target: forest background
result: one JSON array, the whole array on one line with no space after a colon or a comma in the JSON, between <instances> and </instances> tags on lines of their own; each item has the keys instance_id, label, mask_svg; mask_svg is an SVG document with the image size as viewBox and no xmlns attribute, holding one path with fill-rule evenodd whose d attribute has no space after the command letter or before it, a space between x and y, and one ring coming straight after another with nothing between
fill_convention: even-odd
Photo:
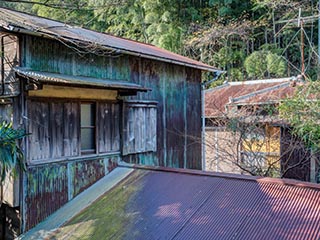
<instances>
[{"instance_id":1,"label":"forest background","mask_svg":"<svg viewBox=\"0 0 320 240\"><path fill-rule=\"evenodd\" d=\"M319 0L173 0L1 0L0 6L9 8L53 19L73 25L79 26L114 35L155 45L200 61L216 67L224 71L218 80L212 73L204 73L203 80L212 84L203 84L209 88L216 86L226 81L239 81L279 77L289 77L301 75L309 82L306 89L299 91L295 97L286 100L280 107L280 113L284 119L288 120L293 130L307 145L316 151L320 151L320 83L319 53Z\"/></svg>"},{"instance_id":2,"label":"forest background","mask_svg":"<svg viewBox=\"0 0 320 240\"><path fill-rule=\"evenodd\" d=\"M227 79L231 81L239 81L275 77L295 76L301 74L307 79L314 80L318 78L318 18L319 13L317 1L295 0L147 0L23 0L5 0L0 2L0 6L11 8L102 32L106 32L114 35L152 44L212 65L227 72L215 84L220 84ZM203 76L208 80L213 76Z\"/></svg>"}]
</instances>

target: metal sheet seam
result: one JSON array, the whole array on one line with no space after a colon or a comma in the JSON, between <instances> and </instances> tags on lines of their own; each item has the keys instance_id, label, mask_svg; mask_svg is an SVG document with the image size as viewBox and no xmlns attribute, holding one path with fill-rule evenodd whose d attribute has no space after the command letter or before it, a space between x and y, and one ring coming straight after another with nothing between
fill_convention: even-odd
<instances>
[{"instance_id":1,"label":"metal sheet seam","mask_svg":"<svg viewBox=\"0 0 320 240\"><path fill-rule=\"evenodd\" d=\"M178 235L184 228L189 222L193 217L194 215L198 213L198 212L208 201L214 194L215 192L219 191L220 188L225 180L222 180L213 191L209 194L207 196L197 207L194 211L182 225L178 230L170 239L171 240L175 239Z\"/></svg>"}]
</instances>

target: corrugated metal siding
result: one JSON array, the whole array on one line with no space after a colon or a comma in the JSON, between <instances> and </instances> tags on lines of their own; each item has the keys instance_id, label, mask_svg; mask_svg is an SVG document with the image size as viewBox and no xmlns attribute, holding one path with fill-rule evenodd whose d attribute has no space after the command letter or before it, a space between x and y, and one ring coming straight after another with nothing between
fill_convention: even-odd
<instances>
[{"instance_id":1,"label":"corrugated metal siding","mask_svg":"<svg viewBox=\"0 0 320 240\"><path fill-rule=\"evenodd\" d=\"M102 178L105 174L104 162L103 159L96 159L98 160L88 161L84 161L72 163L73 179L73 195L75 196L89 187L98 180Z\"/></svg>"},{"instance_id":2,"label":"corrugated metal siding","mask_svg":"<svg viewBox=\"0 0 320 240\"><path fill-rule=\"evenodd\" d=\"M60 164L52 164L44 166L34 167L28 168L26 191L25 202L26 206L25 231L31 228L51 214L63 205L68 201L68 188L67 163L62 163Z\"/></svg>"},{"instance_id":3,"label":"corrugated metal siding","mask_svg":"<svg viewBox=\"0 0 320 240\"><path fill-rule=\"evenodd\" d=\"M30 229L50 215L70 200L114 169L119 161L119 155L114 155L88 160L85 159L81 160L68 161L57 163L52 163L41 165L28 167L26 178L26 186L24 199L25 213L24 211L25 219L23 230L25 231Z\"/></svg>"}]
</instances>

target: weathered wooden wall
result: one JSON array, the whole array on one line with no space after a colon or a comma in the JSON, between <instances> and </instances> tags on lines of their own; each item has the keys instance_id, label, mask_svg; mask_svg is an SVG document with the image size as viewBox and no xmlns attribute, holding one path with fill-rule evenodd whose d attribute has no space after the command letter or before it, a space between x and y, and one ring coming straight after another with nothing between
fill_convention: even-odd
<instances>
[{"instance_id":1,"label":"weathered wooden wall","mask_svg":"<svg viewBox=\"0 0 320 240\"><path fill-rule=\"evenodd\" d=\"M13 69L11 69L19 64L19 41L17 37L13 35L9 35L6 33L0 33L0 57L1 55L0 62L0 96L14 96L20 94L20 88L19 81L15 77Z\"/></svg>"},{"instance_id":2,"label":"weathered wooden wall","mask_svg":"<svg viewBox=\"0 0 320 240\"><path fill-rule=\"evenodd\" d=\"M115 162L122 160L135 163L187 168L201 168L201 111L200 84L201 72L187 67L125 55L120 55L116 57L98 56L91 54L80 55L59 42L30 36L22 36L21 49L21 66L31 70L118 80L129 81L153 89L146 93L140 93L134 97L123 97L121 101L114 103L97 101L97 153L101 155L92 158L80 155L79 140L79 101L71 99L51 99L27 97L25 125L31 134L26 146L29 165L24 181L23 197L24 201L22 214L24 221L23 231L29 229L59 208L69 200L102 177L115 166ZM134 130L134 138L141 136L145 137L145 141L131 142L129 132L128 146L121 146L120 135L120 128L127 125L121 120L125 119L129 120L138 117L141 124L152 124ZM109 152L117 153L117 157L108 157ZM126 101L134 104L125 110ZM127 155L119 155L120 149ZM120 103L124 101L123 110Z\"/></svg>"},{"instance_id":3,"label":"weathered wooden wall","mask_svg":"<svg viewBox=\"0 0 320 240\"><path fill-rule=\"evenodd\" d=\"M9 122L13 121L12 120L12 116L13 112L12 105L11 103L3 103L3 105L0 101L0 122L4 121Z\"/></svg>"},{"instance_id":4,"label":"weathered wooden wall","mask_svg":"<svg viewBox=\"0 0 320 240\"><path fill-rule=\"evenodd\" d=\"M130 80L153 90L147 93L140 93L135 97L130 97L131 100L144 100L157 101L157 160L151 157L149 162L156 165L172 167L201 169L201 90L200 86L201 74L199 70L192 69L185 67L150 60L131 57L129 60L130 65ZM124 157L125 161L136 163L141 163L146 161L146 154L135 155Z\"/></svg>"},{"instance_id":5,"label":"weathered wooden wall","mask_svg":"<svg viewBox=\"0 0 320 240\"><path fill-rule=\"evenodd\" d=\"M64 45L58 42L29 36L24 36L22 43L22 66L34 70L60 73L118 80L123 80L141 84L142 86L151 88L153 90L146 93L140 93L135 97L129 97L125 99L134 100L145 100L157 102L157 151L153 155L149 152L137 154L127 155L123 159L131 163L133 159L138 163L149 162L155 165L185 168L201 169L201 91L200 87L201 71L182 66L125 55L121 55L116 57L98 56L91 54L85 54L81 56ZM149 161L145 158L150 158Z\"/></svg>"},{"instance_id":6,"label":"weathered wooden wall","mask_svg":"<svg viewBox=\"0 0 320 240\"><path fill-rule=\"evenodd\" d=\"M24 195L23 215L25 220L24 222L23 231L27 231L58 209L85 189L87 188L107 174L114 168L119 160L120 155L109 155L111 156L98 157L94 157L78 160L72 160L54 163L48 163L40 165L35 165L29 166L24 179L25 186Z\"/></svg>"},{"instance_id":7,"label":"weathered wooden wall","mask_svg":"<svg viewBox=\"0 0 320 240\"><path fill-rule=\"evenodd\" d=\"M52 162L53 160L62 159L68 157L73 157L80 156L80 102L75 100L71 101L52 99L40 99L34 98L28 100L28 132L31 134L28 137L28 144L27 159L30 164L34 161L41 161ZM97 102L97 120L98 153L120 152L120 131L119 127L120 121L120 113L119 104L107 102Z\"/></svg>"},{"instance_id":8,"label":"weathered wooden wall","mask_svg":"<svg viewBox=\"0 0 320 240\"><path fill-rule=\"evenodd\" d=\"M156 143L156 127L157 113L156 104L149 103L143 102L138 103L126 102L123 107L123 139L122 154L125 155L152 152L156 152L157 148Z\"/></svg>"}]
</instances>

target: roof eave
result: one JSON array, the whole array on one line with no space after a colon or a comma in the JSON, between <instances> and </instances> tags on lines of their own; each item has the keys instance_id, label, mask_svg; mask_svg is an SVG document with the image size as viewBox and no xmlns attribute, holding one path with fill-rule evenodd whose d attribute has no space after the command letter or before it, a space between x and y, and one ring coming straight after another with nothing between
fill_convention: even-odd
<instances>
[{"instance_id":1,"label":"roof eave","mask_svg":"<svg viewBox=\"0 0 320 240\"><path fill-rule=\"evenodd\" d=\"M145 54L120 48L116 48L111 46L98 44L102 47L111 50L116 50L120 53L144 58L148 59L161 61L164 62L171 63L184 66L201 70L211 72L219 72L221 71L217 69L205 64L201 65L193 64L175 60L167 58L155 56L150 54ZM47 33L41 32L37 32L26 29L21 27L15 26L10 25L1 27L10 32L20 33L33 36L44 37L51 39L55 39L70 40L76 40L80 42L89 43L88 41L83 40L79 39L75 39Z\"/></svg>"}]
</instances>

